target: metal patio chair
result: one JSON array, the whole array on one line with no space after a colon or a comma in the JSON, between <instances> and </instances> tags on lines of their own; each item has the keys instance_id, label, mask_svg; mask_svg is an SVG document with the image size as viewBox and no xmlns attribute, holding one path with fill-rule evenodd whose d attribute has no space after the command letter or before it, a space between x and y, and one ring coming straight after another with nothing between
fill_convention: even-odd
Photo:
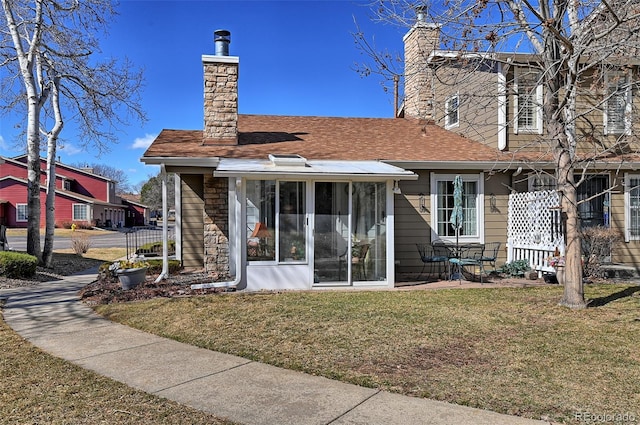
<instances>
[{"instance_id":1,"label":"metal patio chair","mask_svg":"<svg viewBox=\"0 0 640 425\"><path fill-rule=\"evenodd\" d=\"M416 244L420 258L423 263L423 267L420 273L419 278L422 276L427 265L430 265L430 274L433 274L434 268L438 266L438 277L440 277L441 273L448 275L448 271L449 249L444 244L438 243L431 244L427 243L428 244ZM441 264L444 267L440 267Z\"/></svg>"},{"instance_id":2,"label":"metal patio chair","mask_svg":"<svg viewBox=\"0 0 640 425\"><path fill-rule=\"evenodd\" d=\"M481 260L482 263L489 263L493 268L493 272L496 272L496 262L501 244L501 242L490 242L485 244L484 251Z\"/></svg>"}]
</instances>

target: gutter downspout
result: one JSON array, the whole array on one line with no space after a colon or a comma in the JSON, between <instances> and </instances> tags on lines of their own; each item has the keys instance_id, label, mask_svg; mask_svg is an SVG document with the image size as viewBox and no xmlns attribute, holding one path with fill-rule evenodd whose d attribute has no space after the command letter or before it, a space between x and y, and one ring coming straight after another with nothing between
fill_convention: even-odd
<instances>
[{"instance_id":1,"label":"gutter downspout","mask_svg":"<svg viewBox=\"0 0 640 425\"><path fill-rule=\"evenodd\" d=\"M235 195L233 201L235 204L234 209L235 221L235 230L230 227L230 231L235 235L235 276L234 280L230 281L213 282L201 284L195 284L191 285L191 289L202 289L217 288L236 289L242 278L242 233L240 230L242 222L242 204L239 199L242 186L242 181L240 178L236 178L234 188L234 193ZM229 204L231 204L232 198L231 189L229 192ZM233 252L230 248L229 253ZM229 179L231 184L233 180Z\"/></svg>"},{"instance_id":2,"label":"gutter downspout","mask_svg":"<svg viewBox=\"0 0 640 425\"><path fill-rule=\"evenodd\" d=\"M167 185L167 176L165 164L163 162L160 166L161 170L162 184L162 205L163 227L162 231L163 249L163 262L162 271L153 283L158 283L162 280L167 278L169 273L168 272L168 230Z\"/></svg>"}]
</instances>

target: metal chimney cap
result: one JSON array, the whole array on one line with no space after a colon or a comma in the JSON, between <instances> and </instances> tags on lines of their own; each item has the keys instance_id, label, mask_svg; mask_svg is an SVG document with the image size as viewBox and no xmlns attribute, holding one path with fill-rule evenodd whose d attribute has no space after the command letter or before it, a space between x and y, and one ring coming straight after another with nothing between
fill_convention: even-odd
<instances>
[{"instance_id":1,"label":"metal chimney cap","mask_svg":"<svg viewBox=\"0 0 640 425\"><path fill-rule=\"evenodd\" d=\"M426 17L428 10L428 6L424 5L420 5L416 7L415 8L415 9L417 17L417 21L420 22L424 22L426 21Z\"/></svg>"},{"instance_id":2,"label":"metal chimney cap","mask_svg":"<svg viewBox=\"0 0 640 425\"><path fill-rule=\"evenodd\" d=\"M214 34L215 56L229 56L230 31L222 29L214 30Z\"/></svg>"},{"instance_id":3,"label":"metal chimney cap","mask_svg":"<svg viewBox=\"0 0 640 425\"><path fill-rule=\"evenodd\" d=\"M230 31L222 29L219 29L214 31L214 35L217 36L213 39L216 40L220 38L227 38L231 35Z\"/></svg>"}]
</instances>

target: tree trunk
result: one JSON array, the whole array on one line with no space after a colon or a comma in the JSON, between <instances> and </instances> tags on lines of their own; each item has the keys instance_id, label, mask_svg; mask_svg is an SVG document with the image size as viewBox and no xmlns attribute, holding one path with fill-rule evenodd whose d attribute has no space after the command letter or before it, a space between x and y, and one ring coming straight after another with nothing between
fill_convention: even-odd
<instances>
[{"instance_id":1,"label":"tree trunk","mask_svg":"<svg viewBox=\"0 0 640 425\"><path fill-rule=\"evenodd\" d=\"M586 304L584 294L582 275L581 252L581 240L579 232L579 224L577 204L577 193L573 179L574 168L561 161L559 171L567 176L567 180L561 187L562 198L561 202L563 217L565 221L565 236L566 240L565 257L566 262L564 292L560 304L567 307L576 309L585 308Z\"/></svg>"},{"instance_id":2,"label":"tree trunk","mask_svg":"<svg viewBox=\"0 0 640 425\"><path fill-rule=\"evenodd\" d=\"M59 85L60 79L57 75L53 80L51 86L51 103L53 107L55 119L55 124L53 128L47 135L47 186L46 209L46 228L44 246L42 257L45 267L51 267L53 252L55 224L55 199L56 165L55 165L57 150L57 139L63 127L62 115L60 110L59 97Z\"/></svg>"},{"instance_id":3,"label":"tree trunk","mask_svg":"<svg viewBox=\"0 0 640 425\"><path fill-rule=\"evenodd\" d=\"M47 154L47 185L46 208L46 227L42 260L45 267L51 267L53 252L55 221L55 174L56 176L55 167L56 143L49 135L48 139Z\"/></svg>"},{"instance_id":4,"label":"tree trunk","mask_svg":"<svg viewBox=\"0 0 640 425\"><path fill-rule=\"evenodd\" d=\"M40 216L41 212L40 189L40 176L41 172L40 157L40 138L38 130L39 120L39 107L37 99L29 99L29 121L27 135L27 158L28 163L27 190L28 221L27 240L27 253L36 257L39 263L43 262L40 249Z\"/></svg>"}]
</instances>

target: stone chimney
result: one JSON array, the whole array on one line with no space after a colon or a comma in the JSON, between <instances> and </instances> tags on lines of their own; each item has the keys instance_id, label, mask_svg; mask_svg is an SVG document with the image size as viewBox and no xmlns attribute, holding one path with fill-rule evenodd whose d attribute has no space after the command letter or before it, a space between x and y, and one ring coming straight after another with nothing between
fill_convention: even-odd
<instances>
[{"instance_id":1,"label":"stone chimney","mask_svg":"<svg viewBox=\"0 0 640 425\"><path fill-rule=\"evenodd\" d=\"M431 52L438 48L440 30L438 25L426 22L426 9L423 5L416 9L417 15L417 20L415 24L403 38L404 46L405 69L404 82L404 117L427 119L433 119L432 100L433 102L432 72L426 63Z\"/></svg>"},{"instance_id":2,"label":"stone chimney","mask_svg":"<svg viewBox=\"0 0 640 425\"><path fill-rule=\"evenodd\" d=\"M239 57L229 56L230 32L225 30L214 31L215 55L203 55L202 60L204 68L204 118L203 143L210 144L221 144L226 145L238 143L238 132L237 128L238 116L238 77Z\"/></svg>"}]
</instances>

